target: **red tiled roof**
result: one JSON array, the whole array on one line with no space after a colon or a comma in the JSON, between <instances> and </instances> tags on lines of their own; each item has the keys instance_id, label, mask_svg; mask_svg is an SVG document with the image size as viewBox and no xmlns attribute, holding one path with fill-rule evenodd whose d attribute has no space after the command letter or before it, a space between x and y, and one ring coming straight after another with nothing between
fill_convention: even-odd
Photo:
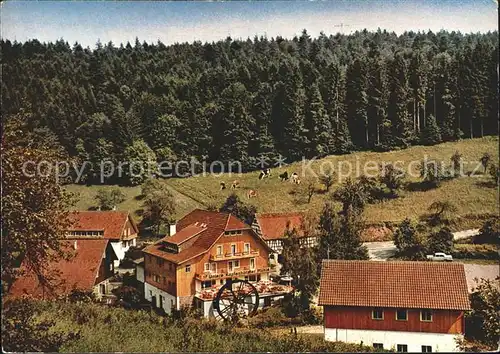
<instances>
[{"instance_id":1,"label":"red tiled roof","mask_svg":"<svg viewBox=\"0 0 500 354\"><path fill-rule=\"evenodd\" d=\"M236 230L247 229L251 227L247 225L242 221L236 217L232 215L230 215L228 220L227 223L225 230Z\"/></svg>"},{"instance_id":2,"label":"red tiled roof","mask_svg":"<svg viewBox=\"0 0 500 354\"><path fill-rule=\"evenodd\" d=\"M176 223L177 233L170 237L166 237L154 244L145 248L143 252L157 256L176 263L182 263L208 251L212 246L223 234L226 230L245 229L252 229L247 225L234 216L228 213L195 209ZM179 253L174 253L163 250L162 245L163 241L174 243L181 246ZM182 249L182 244L190 239L191 245ZM268 246L263 241L264 247ZM180 232L181 236L177 236Z\"/></svg>"},{"instance_id":3,"label":"red tiled roof","mask_svg":"<svg viewBox=\"0 0 500 354\"><path fill-rule=\"evenodd\" d=\"M470 309L466 279L463 263L443 263L402 261L394 262L331 260L324 260L322 264L319 298L319 305L406 308L416 308L462 310Z\"/></svg>"},{"instance_id":4,"label":"red tiled roof","mask_svg":"<svg viewBox=\"0 0 500 354\"><path fill-rule=\"evenodd\" d=\"M180 244L188 240L197 235L201 232L206 229L206 226L202 226L198 224L191 224L182 229L178 232L176 232L173 236L167 237L166 236L165 240L171 243L178 244Z\"/></svg>"},{"instance_id":5,"label":"red tiled roof","mask_svg":"<svg viewBox=\"0 0 500 354\"><path fill-rule=\"evenodd\" d=\"M73 224L70 228L70 230L77 231L97 231L101 230L104 231L104 239L120 239L123 232L123 229L129 217L129 213L122 211L77 211L70 214L70 218L73 222ZM134 230L136 234L138 231L137 227L130 217L132 226Z\"/></svg>"},{"instance_id":6,"label":"red tiled roof","mask_svg":"<svg viewBox=\"0 0 500 354\"><path fill-rule=\"evenodd\" d=\"M40 285L36 275L32 272L28 271L24 264L20 268L26 272L17 279L16 279L9 291L9 296L18 297L23 295L27 295L36 298L51 298L55 296L68 294L74 289L87 290L91 290L95 284L99 269L109 241L105 239L81 239L75 240L62 241L62 245L66 248L67 252L74 255L68 260L61 260L49 263L47 269L49 276L54 276L54 293L43 289ZM76 251L74 248L75 241L77 246Z\"/></svg>"},{"instance_id":7,"label":"red tiled roof","mask_svg":"<svg viewBox=\"0 0 500 354\"><path fill-rule=\"evenodd\" d=\"M256 220L259 226L264 240L272 240L279 239L283 238L288 223L290 223L290 228L295 228L300 236L304 235L303 234L302 226L304 214L300 212L290 212L288 213L265 213L256 215Z\"/></svg>"}]
</instances>

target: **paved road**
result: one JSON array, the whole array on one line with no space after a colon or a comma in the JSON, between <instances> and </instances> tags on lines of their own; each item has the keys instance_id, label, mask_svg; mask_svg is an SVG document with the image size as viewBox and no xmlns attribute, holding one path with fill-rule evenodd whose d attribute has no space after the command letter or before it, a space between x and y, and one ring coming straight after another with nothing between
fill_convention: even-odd
<instances>
[{"instance_id":1,"label":"paved road","mask_svg":"<svg viewBox=\"0 0 500 354\"><path fill-rule=\"evenodd\" d=\"M468 264L464 264L467 282L470 292L478 284L475 279L479 279L483 278L493 280L500 275L500 269L498 265L490 265Z\"/></svg>"},{"instance_id":2,"label":"paved road","mask_svg":"<svg viewBox=\"0 0 500 354\"><path fill-rule=\"evenodd\" d=\"M394 255L396 251L396 247L392 241L387 241L385 242L369 242L363 243L368 249L369 258L373 260L384 261ZM476 235L479 233L479 229L471 229L453 233L455 240L461 239Z\"/></svg>"}]
</instances>

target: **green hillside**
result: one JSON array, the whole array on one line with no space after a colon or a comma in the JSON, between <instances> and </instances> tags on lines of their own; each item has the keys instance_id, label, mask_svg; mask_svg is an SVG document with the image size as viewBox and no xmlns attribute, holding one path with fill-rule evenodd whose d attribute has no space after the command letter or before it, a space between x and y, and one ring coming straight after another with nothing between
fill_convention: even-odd
<instances>
[{"instance_id":1,"label":"green hillside","mask_svg":"<svg viewBox=\"0 0 500 354\"><path fill-rule=\"evenodd\" d=\"M259 212L274 212L298 210L320 210L328 194L320 192L313 196L310 204L297 202L293 191L297 186L289 182L281 182L277 175L286 170L289 174L296 171L300 176L303 163L295 163L278 168L273 168L271 177L263 180L258 179L259 172L253 172L240 175L202 176L167 180L177 201L177 218L195 208L222 204L232 189L220 190L220 182L224 180L228 184L237 179L241 187L235 191L242 199L256 205ZM450 200L458 207L457 216L460 221L455 227L476 227L480 221L475 221L478 216L498 212L498 190L487 183L489 176L462 177L446 181L438 188L425 191L404 190L399 198L368 205L365 214L367 223L397 222L407 217L416 218L422 215L430 204L438 200ZM402 166L407 166L410 162L422 160L425 156L449 163L453 153L458 150L467 164L464 169L469 172L475 169L480 157L486 152L491 153L493 162L498 162L498 137L486 137L478 139L467 140L430 146L415 146L407 149L382 153L372 152L360 152L347 155L332 156L313 162L311 169L317 172L321 163L330 162L336 168L340 162L352 164L354 169L359 164L361 172L366 162L370 161L374 163L401 161ZM76 208L82 210L96 205L94 198L96 190L100 188L111 188L111 186L91 186L71 185L66 188L80 196ZM141 202L137 197L140 193L140 187L121 187L127 197L126 201L119 205L117 209L134 211L135 217L139 219L137 212L141 207ZM258 195L249 201L246 196L249 189L255 190ZM305 177L301 177L302 185L312 178L311 173L306 173ZM419 178L408 178L408 182L419 182ZM330 190L336 190L337 182Z\"/></svg>"}]
</instances>

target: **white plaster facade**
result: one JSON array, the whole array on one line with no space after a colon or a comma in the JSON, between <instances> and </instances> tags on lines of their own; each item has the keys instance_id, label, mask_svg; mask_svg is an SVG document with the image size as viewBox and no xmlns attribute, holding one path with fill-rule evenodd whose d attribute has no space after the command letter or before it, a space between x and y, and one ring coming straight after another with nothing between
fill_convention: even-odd
<instances>
[{"instance_id":1,"label":"white plaster facade","mask_svg":"<svg viewBox=\"0 0 500 354\"><path fill-rule=\"evenodd\" d=\"M118 259L114 261L114 266L118 268L120 261L124 259L125 254L129 249L132 246L136 246L136 238L127 241L115 240L110 240L110 243Z\"/></svg>"},{"instance_id":2,"label":"white plaster facade","mask_svg":"<svg viewBox=\"0 0 500 354\"><path fill-rule=\"evenodd\" d=\"M166 314L170 314L173 309L179 309L179 299L176 297L150 284L146 282L144 285L144 289L145 293L144 295L147 300L151 302L154 296L156 303L154 304L157 308L162 307Z\"/></svg>"},{"instance_id":3,"label":"white plaster facade","mask_svg":"<svg viewBox=\"0 0 500 354\"><path fill-rule=\"evenodd\" d=\"M144 266L143 264L137 264L136 267L136 280L142 283L146 282L145 281Z\"/></svg>"},{"instance_id":4,"label":"white plaster facade","mask_svg":"<svg viewBox=\"0 0 500 354\"><path fill-rule=\"evenodd\" d=\"M407 352L423 352L422 346L431 346L432 352L456 352L460 351L456 344L456 339L462 336L456 334L415 332L373 330L335 329L337 328L324 328L325 340L332 341L339 341L358 344L362 342L364 345L371 346L375 343L383 344L384 349L398 351L398 345L407 345Z\"/></svg>"}]
</instances>

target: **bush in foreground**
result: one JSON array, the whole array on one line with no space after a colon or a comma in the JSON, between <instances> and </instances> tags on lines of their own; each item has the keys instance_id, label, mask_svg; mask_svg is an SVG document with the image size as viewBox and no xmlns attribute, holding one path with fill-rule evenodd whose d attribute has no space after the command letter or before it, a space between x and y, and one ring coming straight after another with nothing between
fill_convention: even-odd
<instances>
[{"instance_id":1,"label":"bush in foreground","mask_svg":"<svg viewBox=\"0 0 500 354\"><path fill-rule=\"evenodd\" d=\"M59 349L66 352L259 352L372 352L373 348L356 344L324 341L322 337L311 335L278 335L263 329L240 328L216 321L186 317L179 319L158 316L154 312L129 310L118 308L109 308L102 305L88 303L36 302L32 306L36 310L37 318L46 321L54 321L54 326L50 329L56 333L68 334L76 331L80 333L79 337L64 343ZM20 336L15 327L8 327L10 337Z\"/></svg>"}]
</instances>

